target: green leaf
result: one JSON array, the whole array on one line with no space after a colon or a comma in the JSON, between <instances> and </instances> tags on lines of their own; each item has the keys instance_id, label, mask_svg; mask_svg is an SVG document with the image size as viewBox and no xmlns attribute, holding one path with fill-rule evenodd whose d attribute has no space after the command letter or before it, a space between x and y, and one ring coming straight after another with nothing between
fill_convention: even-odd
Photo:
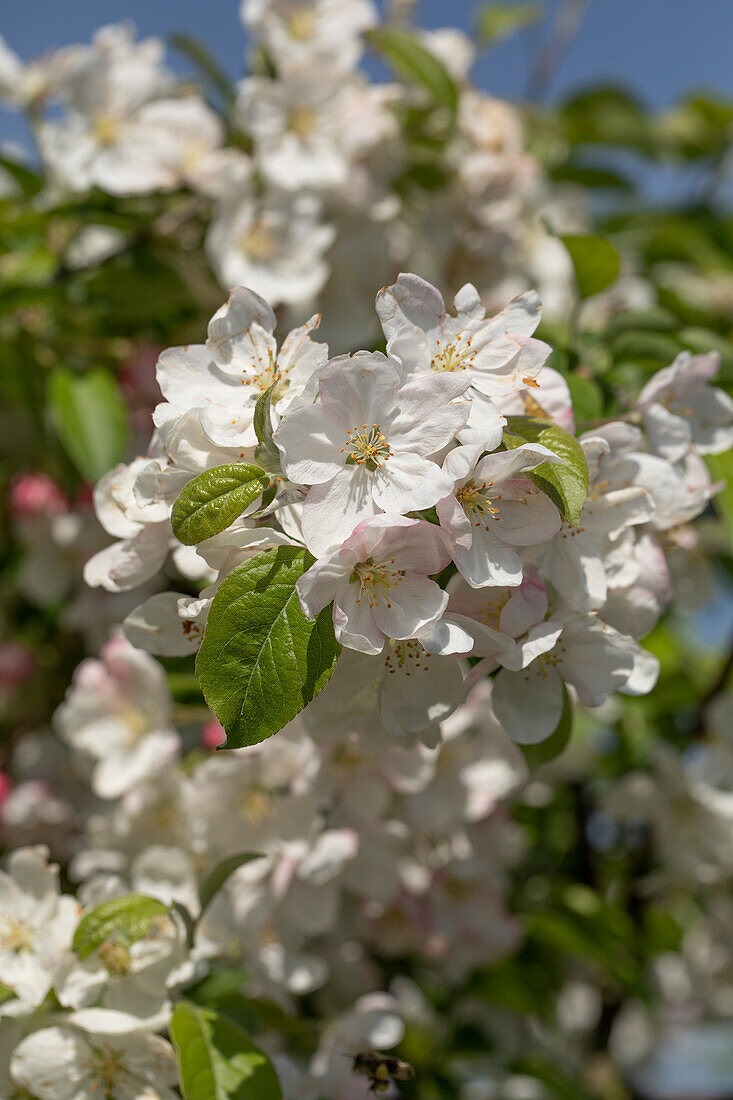
<instances>
[{"instance_id":1,"label":"green leaf","mask_svg":"<svg viewBox=\"0 0 733 1100\"><path fill-rule=\"evenodd\" d=\"M543 15L542 5L534 2L491 4L479 8L477 15L477 33L480 44L484 46L495 43L539 21Z\"/></svg>"},{"instance_id":2,"label":"green leaf","mask_svg":"<svg viewBox=\"0 0 733 1100\"><path fill-rule=\"evenodd\" d=\"M220 466L205 471L194 478L185 486L174 505L171 518L173 533L184 545L194 545L228 528L264 490L270 479L261 467L246 463L235 463Z\"/></svg>"},{"instance_id":3,"label":"green leaf","mask_svg":"<svg viewBox=\"0 0 733 1100\"><path fill-rule=\"evenodd\" d=\"M114 938L116 942L128 946L146 936L155 920L167 913L167 907L159 900L143 895L132 894L104 902L83 917L76 929L73 940L73 948L79 958L84 959L109 939Z\"/></svg>"},{"instance_id":4,"label":"green leaf","mask_svg":"<svg viewBox=\"0 0 733 1100\"><path fill-rule=\"evenodd\" d=\"M330 608L325 608L311 623L302 612L295 588L296 582L315 560L306 550L296 547L283 546L261 552L232 571L221 584L213 601L196 666L205 699L227 732L227 749L258 743L280 730L323 688L333 672L341 648L335 640Z\"/></svg>"},{"instance_id":5,"label":"green leaf","mask_svg":"<svg viewBox=\"0 0 733 1100\"><path fill-rule=\"evenodd\" d=\"M725 522L728 538L733 550L733 452L729 451L720 455L705 455L705 461L712 477L715 481L722 480L724 484L722 490L713 497L713 507Z\"/></svg>"},{"instance_id":6,"label":"green leaf","mask_svg":"<svg viewBox=\"0 0 733 1100\"><path fill-rule=\"evenodd\" d=\"M380 27L366 33L365 38L369 43L388 63L397 74L406 81L418 84L426 90L435 104L445 108L454 116L459 102L457 88L446 67L430 50L425 47L413 32L394 27Z\"/></svg>"},{"instance_id":7,"label":"green leaf","mask_svg":"<svg viewBox=\"0 0 733 1100\"><path fill-rule=\"evenodd\" d=\"M176 1049L182 1093L185 1100L281 1100L282 1094L275 1070L266 1055L251 1042L242 1030L231 1021L211 1010L180 1002L174 1010L170 1025L170 1035Z\"/></svg>"},{"instance_id":8,"label":"green leaf","mask_svg":"<svg viewBox=\"0 0 733 1100\"><path fill-rule=\"evenodd\" d=\"M579 295L584 299L600 292L614 283L620 273L620 256L614 246L604 237L574 234L561 237L570 255L574 267Z\"/></svg>"},{"instance_id":9,"label":"green leaf","mask_svg":"<svg viewBox=\"0 0 733 1100\"><path fill-rule=\"evenodd\" d=\"M503 442L508 449L513 449L527 442L540 443L562 458L562 464L542 463L525 475L548 495L571 525L578 526L589 483L587 463L581 447L572 435L554 423L529 417L514 416L508 418Z\"/></svg>"},{"instance_id":10,"label":"green leaf","mask_svg":"<svg viewBox=\"0 0 733 1100\"><path fill-rule=\"evenodd\" d=\"M184 33L174 33L169 36L169 43L189 60L204 77L208 83L219 95L226 105L231 105L235 98L235 91L232 83L207 48L199 41L191 36Z\"/></svg>"},{"instance_id":11,"label":"green leaf","mask_svg":"<svg viewBox=\"0 0 733 1100\"><path fill-rule=\"evenodd\" d=\"M586 421L599 419L603 411L603 396L598 384L591 379L574 373L569 373L566 378L571 396L576 424Z\"/></svg>"},{"instance_id":12,"label":"green leaf","mask_svg":"<svg viewBox=\"0 0 733 1100\"><path fill-rule=\"evenodd\" d=\"M257 853L241 853L224 859L209 873L201 884L199 890L199 897L201 909L200 916L233 872L246 863L259 857Z\"/></svg>"},{"instance_id":13,"label":"green leaf","mask_svg":"<svg viewBox=\"0 0 733 1100\"><path fill-rule=\"evenodd\" d=\"M255 449L255 458L270 474L282 474L279 450L274 442L271 412L271 406L272 396L275 383L261 395L256 404L254 414L254 428L258 441L258 445Z\"/></svg>"},{"instance_id":14,"label":"green leaf","mask_svg":"<svg viewBox=\"0 0 733 1100\"><path fill-rule=\"evenodd\" d=\"M572 732L573 716L573 709L571 700L566 686L563 684L563 709L558 725L551 735L543 741L536 744L518 745L532 771L562 754L567 746Z\"/></svg>"},{"instance_id":15,"label":"green leaf","mask_svg":"<svg viewBox=\"0 0 733 1100\"><path fill-rule=\"evenodd\" d=\"M128 424L126 407L112 376L103 369L95 369L83 374L76 374L59 367L52 374L49 381L49 399L50 413L63 446L82 477L93 483L125 457L128 434Z\"/></svg>"},{"instance_id":16,"label":"green leaf","mask_svg":"<svg viewBox=\"0 0 733 1100\"><path fill-rule=\"evenodd\" d=\"M14 180L26 198L30 198L36 195L43 189L44 179L42 175L14 158L6 156L0 156L0 168L4 169Z\"/></svg>"}]
</instances>

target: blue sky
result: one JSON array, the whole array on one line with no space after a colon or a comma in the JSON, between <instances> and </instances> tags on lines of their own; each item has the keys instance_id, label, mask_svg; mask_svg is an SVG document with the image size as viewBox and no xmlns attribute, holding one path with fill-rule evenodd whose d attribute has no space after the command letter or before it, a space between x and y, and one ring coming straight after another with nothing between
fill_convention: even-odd
<instances>
[{"instance_id":1,"label":"blue sky","mask_svg":"<svg viewBox=\"0 0 733 1100\"><path fill-rule=\"evenodd\" d=\"M733 3L729 0L590 0L580 31L551 87L553 98L587 82L608 79L630 82L652 103L663 105L691 87L707 86L729 94L733 93L733 67L731 63L731 41L733 37ZM241 69L243 41L235 0L111 0L26 0L21 4L5 4L0 30L18 54L28 58L52 47L88 39L95 27L109 21L132 18L141 34L163 34L176 29L200 36L213 50L233 76ZM480 63L477 75L480 83L495 94L520 96L526 84L528 54L537 46L533 32L498 47ZM420 20L429 27L450 24L470 28L476 6L473 0L420 0ZM557 8L558 0L544 0L549 15Z\"/></svg>"},{"instance_id":2,"label":"blue sky","mask_svg":"<svg viewBox=\"0 0 733 1100\"><path fill-rule=\"evenodd\" d=\"M730 59L733 36L733 0L587 0L581 26L548 88L549 100L558 99L590 83L615 82L631 87L649 104L660 107L672 103L689 90L704 88L733 96L733 66ZM88 40L95 28L106 22L131 19L142 36L181 31L200 37L234 78L241 74L246 41L238 18L238 0L51 0L25 0L20 4L5 3L0 31L14 50L26 59L58 46ZM548 23L502 43L481 58L473 74L478 84L489 92L510 98L521 98L526 88L531 64L561 0L543 0ZM476 0L418 0L419 19L424 26L458 25L469 31L475 21ZM0 140L22 139L24 130L18 118L0 109ZM647 186L660 196L669 189L675 194L681 181L665 182L658 171L645 174Z\"/></svg>"}]
</instances>

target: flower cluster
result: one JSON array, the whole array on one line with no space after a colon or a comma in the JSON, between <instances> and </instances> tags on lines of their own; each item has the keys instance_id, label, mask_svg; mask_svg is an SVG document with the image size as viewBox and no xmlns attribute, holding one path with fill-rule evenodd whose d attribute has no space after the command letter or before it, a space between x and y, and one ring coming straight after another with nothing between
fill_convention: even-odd
<instances>
[{"instance_id":1,"label":"flower cluster","mask_svg":"<svg viewBox=\"0 0 733 1100\"><path fill-rule=\"evenodd\" d=\"M450 314L438 290L415 275L403 275L376 297L387 353L362 351L329 359L326 346L314 340L318 317L290 333L277 350L274 314L254 292L238 287L210 322L207 344L166 350L158 361L158 380L166 401L155 410L156 431L148 455L104 478L95 491L97 513L110 534L125 536L87 564L86 579L116 591L154 576L174 541L170 524L171 506L188 481L206 471L261 460L272 478L272 490L254 499L232 523L184 551L187 576L209 576L199 596L163 592L129 615L124 626L132 643L160 655L182 655L198 648L212 601L225 578L260 550L281 545L304 546L315 560L296 583L300 605L310 621L330 607L335 638L346 649L326 693L329 697L369 695L378 721L395 736L431 740L436 720L453 713L477 679L494 671L492 706L511 738L528 744L546 739L561 721L566 685L587 706L597 706L613 691L645 694L655 683L658 662L637 641L653 628L670 595L666 535L700 514L715 490L700 454L724 450L733 438L733 405L723 392L709 385L717 357L682 355L643 389L637 413L570 436L574 414L565 382L546 362L551 349L532 335L540 319L539 299L529 292L488 318L472 285L461 289ZM262 394L268 394L268 444L258 443L254 417ZM575 516L569 497L581 485Z\"/></svg>"},{"instance_id":2,"label":"flower cluster","mask_svg":"<svg viewBox=\"0 0 733 1100\"><path fill-rule=\"evenodd\" d=\"M55 720L59 734L68 743L75 784L64 783L57 768L55 792L77 804L78 851L69 866L80 900L58 893L58 876L42 847L17 848L1 878L0 978L13 996L2 1005L9 1036L0 1078L43 1099L60 1087L91 1090L102 1081L112 1096L143 1095L167 1100L177 1078L171 1045L161 1037L181 996L195 1001L203 979L224 965L240 967L238 985L249 998L265 998L291 1013L299 997L318 992L324 1022L310 1055L284 1044L276 1019L256 1037L272 1055L285 1098L366 1096L346 1056L399 1043L418 991L399 982L383 993L385 977L369 955L375 949L383 958L415 957L454 983L475 964L504 956L516 943L520 931L504 906L504 867L516 857L517 838L500 802L525 778L526 765L491 716L483 684L459 718L443 724L440 745L396 748L387 734L375 735L368 716L356 714L347 723L330 708L309 712L268 743L221 756L195 750L184 765L193 730L176 731L171 725L171 700L158 662L117 636L81 667ZM112 923L90 952L80 946L86 915L141 895L158 903L154 918L133 943ZM210 903L201 890L209 875L234 857L234 870ZM5 824L27 785L20 782L1 810ZM52 988L62 1011L51 1009L47 995ZM204 745L218 740L203 730Z\"/></svg>"},{"instance_id":3,"label":"flower cluster","mask_svg":"<svg viewBox=\"0 0 733 1100\"><path fill-rule=\"evenodd\" d=\"M0 39L0 96L27 113L44 164L56 190L83 194L95 188L117 197L192 191L192 202L171 212L173 224L199 217L206 226L205 249L213 271L223 286L246 285L299 321L312 312L315 299L326 308L329 337L343 342L374 337L373 319L365 303L371 287L390 280L401 267L420 267L440 282L453 282L460 270L496 302L538 281L554 313L567 308L573 297L572 270L562 245L544 226L572 228L578 223L560 192L552 198L538 161L526 150L522 122L516 109L483 93L469 82L476 49L466 36L451 28L415 36L411 46L442 66L456 93L449 120L434 109L426 90L395 82L375 83L359 67L367 35L379 27L379 13L372 0L244 1L240 10L250 46L250 73L235 86L224 119L189 84L179 84L165 63L163 42L153 38L136 41L128 23L100 28L89 45L71 46L24 65ZM65 263L70 267L93 266L126 247L127 237L115 225L88 225L69 242ZM436 146L439 167L414 163L413 143ZM425 232L440 221L452 228L448 236ZM410 133L410 117L421 118L426 132ZM444 178L437 188L431 177L437 169ZM167 233L165 212L155 225Z\"/></svg>"}]
</instances>

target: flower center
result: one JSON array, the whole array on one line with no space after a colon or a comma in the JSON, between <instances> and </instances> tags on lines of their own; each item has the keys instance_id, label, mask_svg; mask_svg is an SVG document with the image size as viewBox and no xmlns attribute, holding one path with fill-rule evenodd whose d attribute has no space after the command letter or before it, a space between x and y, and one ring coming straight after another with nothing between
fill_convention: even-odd
<instances>
[{"instance_id":1,"label":"flower center","mask_svg":"<svg viewBox=\"0 0 733 1100\"><path fill-rule=\"evenodd\" d=\"M256 220L240 238L240 246L243 252L251 259L255 261L264 261L272 259L277 251L275 236L260 220Z\"/></svg>"},{"instance_id":2,"label":"flower center","mask_svg":"<svg viewBox=\"0 0 733 1100\"><path fill-rule=\"evenodd\" d=\"M101 961L111 978L119 978L127 974L130 968L130 955L128 949L122 944L113 940L109 940L101 945L100 950Z\"/></svg>"},{"instance_id":3,"label":"flower center","mask_svg":"<svg viewBox=\"0 0 733 1100\"><path fill-rule=\"evenodd\" d=\"M92 1057L86 1067L89 1074L88 1084L90 1095L99 1090L102 1096L110 1097L112 1090L127 1076L120 1052L106 1045L92 1050Z\"/></svg>"},{"instance_id":4,"label":"flower center","mask_svg":"<svg viewBox=\"0 0 733 1100\"><path fill-rule=\"evenodd\" d=\"M94 136L98 144L109 147L117 141L119 130L119 125L116 119L107 116L101 115L94 120L93 127Z\"/></svg>"},{"instance_id":5,"label":"flower center","mask_svg":"<svg viewBox=\"0 0 733 1100\"><path fill-rule=\"evenodd\" d=\"M7 916L0 927L0 948L18 954L23 951L32 951L35 945L35 933L33 928L23 922Z\"/></svg>"},{"instance_id":6,"label":"flower center","mask_svg":"<svg viewBox=\"0 0 733 1100\"><path fill-rule=\"evenodd\" d=\"M474 366L471 350L471 340L467 340L465 346L459 348L456 343L450 343L441 348L441 340L436 339L436 350L431 360L430 369L435 372L450 372L469 369Z\"/></svg>"},{"instance_id":7,"label":"flower center","mask_svg":"<svg viewBox=\"0 0 733 1100\"><path fill-rule=\"evenodd\" d=\"M314 36L316 25L315 15L311 7L303 7L292 14L288 22L288 32L291 38L296 41L306 41Z\"/></svg>"},{"instance_id":8,"label":"flower center","mask_svg":"<svg viewBox=\"0 0 733 1100\"><path fill-rule=\"evenodd\" d=\"M251 787L244 794L241 803L240 815L250 826L256 826L261 824L271 817L274 811L274 805L271 795L262 787Z\"/></svg>"},{"instance_id":9,"label":"flower center","mask_svg":"<svg viewBox=\"0 0 733 1100\"><path fill-rule=\"evenodd\" d=\"M385 667L388 674L393 675L399 671L408 676L412 675L412 670L418 670L429 671L429 655L417 638L408 640L391 640L385 660Z\"/></svg>"},{"instance_id":10,"label":"flower center","mask_svg":"<svg viewBox=\"0 0 733 1100\"><path fill-rule=\"evenodd\" d=\"M290 115L290 130L298 137L302 140L308 140L314 132L317 119L317 113L311 108L300 106L295 106Z\"/></svg>"},{"instance_id":11,"label":"flower center","mask_svg":"<svg viewBox=\"0 0 733 1100\"><path fill-rule=\"evenodd\" d=\"M386 562L376 562L371 557L356 565L352 574L351 581L360 585L361 593L357 600L357 604L365 594L370 607L374 607L390 590L396 587L404 576L404 571L393 568L395 559L390 559ZM391 607L391 602L387 599L386 606Z\"/></svg>"},{"instance_id":12,"label":"flower center","mask_svg":"<svg viewBox=\"0 0 733 1100\"><path fill-rule=\"evenodd\" d=\"M501 500L501 494L497 494L492 498L486 491L493 486L493 482L484 482L477 485L474 481L470 481L456 491L456 499L475 527L483 527L488 531L489 527L486 521L489 519L500 520L499 509L494 502Z\"/></svg>"},{"instance_id":13,"label":"flower center","mask_svg":"<svg viewBox=\"0 0 733 1100\"><path fill-rule=\"evenodd\" d=\"M346 462L351 465L366 465L368 470L374 471L393 455L386 438L377 424L370 426L365 424L347 430L347 440L340 453L347 455Z\"/></svg>"}]
</instances>

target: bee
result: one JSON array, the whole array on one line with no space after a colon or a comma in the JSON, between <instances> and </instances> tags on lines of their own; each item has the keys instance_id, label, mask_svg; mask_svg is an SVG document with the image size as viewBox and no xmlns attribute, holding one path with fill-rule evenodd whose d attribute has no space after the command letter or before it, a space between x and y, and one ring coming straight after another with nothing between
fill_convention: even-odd
<instances>
[{"instance_id":1,"label":"bee","mask_svg":"<svg viewBox=\"0 0 733 1100\"><path fill-rule=\"evenodd\" d=\"M368 1077L370 1084L369 1091L375 1093L386 1092L391 1082L411 1080L414 1076L414 1068L407 1062L375 1051L367 1051L353 1056L353 1072Z\"/></svg>"}]
</instances>

